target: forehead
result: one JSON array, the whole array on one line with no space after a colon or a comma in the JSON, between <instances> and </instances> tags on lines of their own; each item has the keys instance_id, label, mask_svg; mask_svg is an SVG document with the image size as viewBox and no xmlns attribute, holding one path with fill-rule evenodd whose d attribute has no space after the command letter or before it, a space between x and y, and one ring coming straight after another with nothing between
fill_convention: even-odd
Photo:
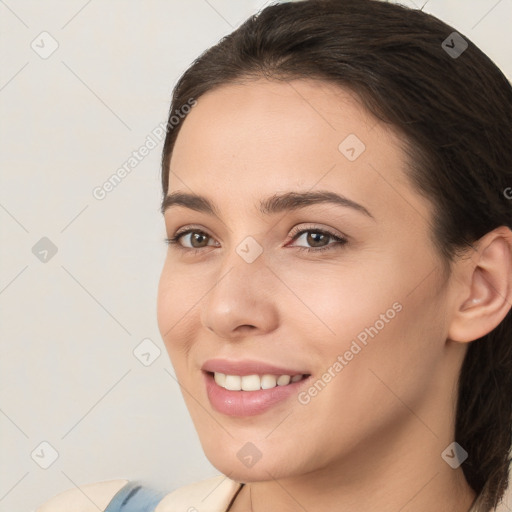
<instances>
[{"instance_id":1,"label":"forehead","mask_svg":"<svg viewBox=\"0 0 512 512\"><path fill-rule=\"evenodd\" d=\"M371 211L385 209L387 214L403 216L405 210L415 209L427 217L429 205L410 186L406 179L406 165L405 156L401 148L402 140L395 132L372 116L361 104L356 95L333 84L316 80L298 80L279 82L261 79L239 84L224 85L201 96L183 123L176 141L170 165L169 192L179 190L209 195L220 205L224 202L246 206L256 204L258 199L279 191L299 190L319 188L332 190L365 205Z\"/></svg>"},{"instance_id":2,"label":"forehead","mask_svg":"<svg viewBox=\"0 0 512 512\"><path fill-rule=\"evenodd\" d=\"M355 95L325 82L309 80L295 80L288 82L279 82L260 79L240 84L227 84L208 92L199 98L197 106L192 109L181 128L173 153L173 161L183 158L182 149L190 150L194 144L199 151L192 156L188 150L186 157L198 159L207 154L215 153L217 158L242 159L250 157L259 161L284 156L288 149L294 150L286 155L286 161L300 160L302 156L327 152L326 157L339 156L338 145L350 132L369 142L367 134L377 122L359 103Z\"/></svg>"}]
</instances>

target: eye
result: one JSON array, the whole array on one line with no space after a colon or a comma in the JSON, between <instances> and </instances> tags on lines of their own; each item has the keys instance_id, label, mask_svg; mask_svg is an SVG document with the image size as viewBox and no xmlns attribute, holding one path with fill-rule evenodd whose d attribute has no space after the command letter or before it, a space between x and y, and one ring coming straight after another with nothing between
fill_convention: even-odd
<instances>
[{"instance_id":1,"label":"eye","mask_svg":"<svg viewBox=\"0 0 512 512\"><path fill-rule=\"evenodd\" d=\"M166 238L165 241L169 246L174 245L179 249L187 251L192 251L195 253L201 251L201 247L198 248L193 246L191 247L184 247L181 243L181 239L190 234L193 235L190 239L194 242L197 241L200 245L205 239L211 238L208 234L201 230L196 228L190 228L183 231L177 233L171 238ZM203 247L207 247L204 244Z\"/></svg>"},{"instance_id":2,"label":"eye","mask_svg":"<svg viewBox=\"0 0 512 512\"><path fill-rule=\"evenodd\" d=\"M309 244L314 246L312 247L294 246L301 250L305 250L309 252L318 252L332 249L336 246L341 247L347 243L346 238L341 237L327 230L319 228L315 226L311 226L300 230L292 230L291 234L292 240L296 240L306 233L311 233L304 240ZM177 233L171 238L167 238L164 240L169 246L174 245L180 250L191 251L195 254L201 251L201 249L209 245L203 243L209 239L213 239L205 232L196 228L190 228ZM189 239L193 243L197 242L204 245L200 247L186 247L181 244L181 239L189 235L194 235ZM324 245L322 244L330 239L334 239L334 243ZM311 236L312 233L316 236Z\"/></svg>"},{"instance_id":3,"label":"eye","mask_svg":"<svg viewBox=\"0 0 512 512\"><path fill-rule=\"evenodd\" d=\"M311 226L300 230L292 230L291 236L293 241L308 233L311 235L306 236L305 241L309 244L314 246L311 249L310 247L296 246L300 250L305 250L308 252L318 252L333 249L335 245L339 248L347 243L347 239L337 235L327 230L319 228L315 226ZM330 239L335 240L335 243L325 245L321 245ZM311 234L317 235L312 237Z\"/></svg>"}]
</instances>

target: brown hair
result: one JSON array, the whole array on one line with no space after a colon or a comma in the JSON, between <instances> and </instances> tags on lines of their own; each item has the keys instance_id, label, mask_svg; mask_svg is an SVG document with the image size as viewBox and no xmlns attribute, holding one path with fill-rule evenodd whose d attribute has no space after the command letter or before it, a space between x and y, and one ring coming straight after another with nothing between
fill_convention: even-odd
<instances>
[{"instance_id":1,"label":"brown hair","mask_svg":"<svg viewBox=\"0 0 512 512\"><path fill-rule=\"evenodd\" d=\"M449 54L447 47L463 48L460 39L453 39L454 29L431 15L395 4L374 0L303 0L298 2L271 5L249 18L237 29L198 57L180 78L174 88L169 118L186 103L221 85L265 77L276 81L305 78L324 80L355 92L370 112L399 131L403 137L405 153L410 161L409 179L417 191L429 199L433 207L432 240L442 257L448 272L455 257L488 232L499 226L512 227L512 207L504 192L512 183L512 87L498 67L465 36L461 35L468 46L460 55ZM462 466L468 484L480 495L486 511L496 506L508 485L509 452L512 438L512 315L510 309L505 319L492 332L470 343L460 374L454 439L470 454ZM168 124L162 157L162 186L164 197L167 192L171 154L181 125Z\"/></svg>"}]
</instances>

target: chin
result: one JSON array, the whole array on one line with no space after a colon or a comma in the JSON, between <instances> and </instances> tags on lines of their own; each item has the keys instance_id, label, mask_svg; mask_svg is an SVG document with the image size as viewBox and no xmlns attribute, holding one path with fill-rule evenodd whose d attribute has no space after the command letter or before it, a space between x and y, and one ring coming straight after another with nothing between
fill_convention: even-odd
<instances>
[{"instance_id":1,"label":"chin","mask_svg":"<svg viewBox=\"0 0 512 512\"><path fill-rule=\"evenodd\" d=\"M217 457L210 457L207 455L208 460L217 470L225 475L232 480L243 483L267 481L279 478L287 478L301 473L298 469L289 467L289 461L285 463L276 465L274 461L264 460L264 456L251 466L248 463L247 467L235 454L235 458Z\"/></svg>"}]
</instances>

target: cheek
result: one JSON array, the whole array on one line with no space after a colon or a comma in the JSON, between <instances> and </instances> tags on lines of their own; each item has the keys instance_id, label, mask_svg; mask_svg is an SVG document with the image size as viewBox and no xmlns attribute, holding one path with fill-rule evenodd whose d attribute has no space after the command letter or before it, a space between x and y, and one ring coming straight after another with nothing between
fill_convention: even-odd
<instances>
[{"instance_id":1,"label":"cheek","mask_svg":"<svg viewBox=\"0 0 512 512\"><path fill-rule=\"evenodd\" d=\"M311 347L314 351L320 341L324 353L334 350L340 351L347 350L353 337L377 321L380 315L391 309L388 316L395 317L395 311L391 308L401 295L392 289L398 287L391 274L374 262L359 262L358 267L354 262L340 261L331 263L319 262L316 268L312 262L294 265L287 269L283 268L280 274L290 289L282 290L281 304L283 313L292 315L301 331L306 330L307 335L303 337L304 341L315 340Z\"/></svg>"},{"instance_id":2,"label":"cheek","mask_svg":"<svg viewBox=\"0 0 512 512\"><path fill-rule=\"evenodd\" d=\"M436 295L437 284L432 274L425 280L419 279L417 275L426 276L431 270L430 260L409 276L400 271L407 262L383 257L379 264L361 265L356 272L334 266L331 273L318 273L309 280L309 287L304 281L294 289L299 297L306 297L305 301L316 314L318 318L307 312L300 321L301 331L305 333L302 339L310 341L307 351L312 360L321 362L314 367L321 373L330 371L336 375L327 386L332 390L325 392L325 400L339 403L340 395L351 398L347 404L355 413L359 403L363 409L371 409L374 404L389 404L388 398L393 395L386 385L405 399L415 401L427 386L432 372L442 357L446 324L442 311L444 302L441 296ZM340 355L343 361L334 367Z\"/></svg>"},{"instance_id":3,"label":"cheek","mask_svg":"<svg viewBox=\"0 0 512 512\"><path fill-rule=\"evenodd\" d=\"M347 311L340 313L337 328L340 334L337 343L327 346L324 342L320 349L324 351L325 370L342 356L343 362L324 397L326 408L336 411L340 411L338 421L349 429L364 426L370 431L378 425L390 424L409 412L405 405L415 410L427 396L443 355L445 323L439 315L439 304L434 296L424 291L407 296L407 292L397 295L394 302L385 294L369 298L364 309L354 305Z\"/></svg>"},{"instance_id":4,"label":"cheek","mask_svg":"<svg viewBox=\"0 0 512 512\"><path fill-rule=\"evenodd\" d=\"M186 349L188 344L187 340L192 338L194 327L191 322L197 310L194 306L198 299L198 292L189 284L194 282L187 276L172 269L169 260L164 265L159 281L157 297L157 321L160 333L174 366L175 362L174 357L180 352Z\"/></svg>"},{"instance_id":5,"label":"cheek","mask_svg":"<svg viewBox=\"0 0 512 512\"><path fill-rule=\"evenodd\" d=\"M393 310L396 315L389 314L387 323L378 322L380 314L388 312L386 300L381 300L380 307L375 299L371 308L357 312L358 318L345 314L336 326L339 333L346 331L347 335L340 334L334 344L321 340L315 349L323 361L313 387L306 390L311 396L301 396L301 403L309 402L303 408L304 423L309 431L325 432L328 449L343 452L353 450L359 443L374 439L396 428L410 417L410 409L418 411L418 406L428 394L432 368L435 364L433 351L426 351L427 342L419 337L421 326L417 321L418 312L408 303L402 303L401 311ZM365 334L363 343L358 334Z\"/></svg>"}]
</instances>

